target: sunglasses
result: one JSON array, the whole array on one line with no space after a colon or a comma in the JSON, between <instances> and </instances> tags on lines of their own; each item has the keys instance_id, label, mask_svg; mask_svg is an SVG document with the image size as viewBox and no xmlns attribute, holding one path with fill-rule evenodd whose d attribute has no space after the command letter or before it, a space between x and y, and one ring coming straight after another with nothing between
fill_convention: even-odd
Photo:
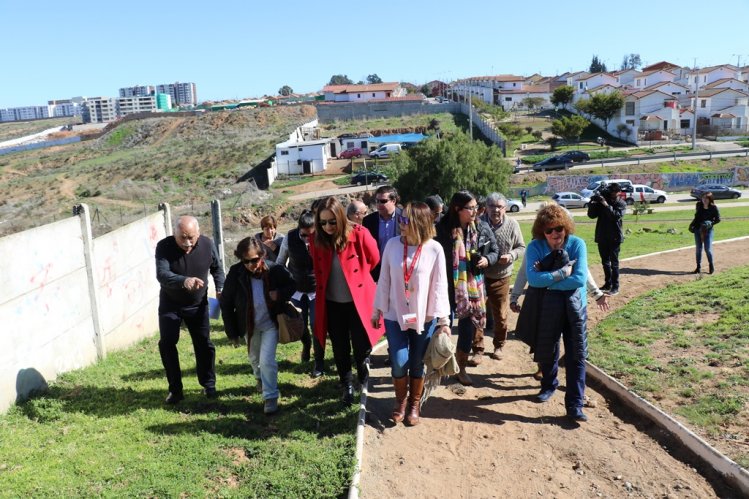
<instances>
[{"instance_id":1,"label":"sunglasses","mask_svg":"<svg viewBox=\"0 0 749 499\"><path fill-rule=\"evenodd\" d=\"M326 225L335 226L337 225L337 220L335 219L331 219L327 220L323 219L321 219L320 218L319 223L321 227L325 227Z\"/></svg>"},{"instance_id":2,"label":"sunglasses","mask_svg":"<svg viewBox=\"0 0 749 499\"><path fill-rule=\"evenodd\" d=\"M380 204L385 204L387 203L392 200L388 198L382 199L383 198L379 198L375 201Z\"/></svg>"},{"instance_id":3,"label":"sunglasses","mask_svg":"<svg viewBox=\"0 0 749 499\"><path fill-rule=\"evenodd\" d=\"M261 257L253 257L255 258L247 259L242 259L242 263L245 265L254 264L258 263L261 259Z\"/></svg>"},{"instance_id":4,"label":"sunglasses","mask_svg":"<svg viewBox=\"0 0 749 499\"><path fill-rule=\"evenodd\" d=\"M553 232L560 233L566 229L562 226L556 226L558 227L549 228L545 229L544 232L546 235L550 235Z\"/></svg>"},{"instance_id":5,"label":"sunglasses","mask_svg":"<svg viewBox=\"0 0 749 499\"><path fill-rule=\"evenodd\" d=\"M399 217L398 215L398 223L408 226L410 224L410 220L408 217L400 215Z\"/></svg>"}]
</instances>

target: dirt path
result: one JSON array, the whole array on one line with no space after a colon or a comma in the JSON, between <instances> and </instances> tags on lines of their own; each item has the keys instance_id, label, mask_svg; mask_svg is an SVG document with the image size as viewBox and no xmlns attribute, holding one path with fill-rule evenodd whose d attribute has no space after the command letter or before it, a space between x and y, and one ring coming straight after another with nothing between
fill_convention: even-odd
<instances>
[{"instance_id":1,"label":"dirt path","mask_svg":"<svg viewBox=\"0 0 749 499\"><path fill-rule=\"evenodd\" d=\"M625 411L589 387L586 392L598 407L584 409L591 420L580 425L566 422L563 393L558 393L545 405L533 402L539 385L530 375L535 369L525 345L515 340L509 342L504 361L495 361L487 357L480 367L468 369L476 385L465 389L451 381L432 396L423 410L422 424L413 428L393 424L389 417L393 396L389 368L383 366L385 350L374 356L362 468L361 495L366 498L385 497L544 497L567 498L592 497L713 497L722 494L693 468L672 456L647 433L659 433L646 422ZM693 249L622 262L621 294L611 299L612 309L619 308L638 295L667 284L691 281L699 277L687 273L694 268ZM749 263L748 242L741 241L715 245L717 272ZM589 308L589 327L604 316L595 306ZM487 352L491 346L491 338L486 338ZM564 386L564 374L560 372L560 384ZM600 267L593 274L600 280ZM512 328L517 315L511 314Z\"/></svg>"},{"instance_id":2,"label":"dirt path","mask_svg":"<svg viewBox=\"0 0 749 499\"><path fill-rule=\"evenodd\" d=\"M177 128L184 123L185 119L183 118L176 119L170 120L168 125L165 129L161 131L161 135L159 137L150 147L157 147L167 139L172 136Z\"/></svg>"}]
</instances>

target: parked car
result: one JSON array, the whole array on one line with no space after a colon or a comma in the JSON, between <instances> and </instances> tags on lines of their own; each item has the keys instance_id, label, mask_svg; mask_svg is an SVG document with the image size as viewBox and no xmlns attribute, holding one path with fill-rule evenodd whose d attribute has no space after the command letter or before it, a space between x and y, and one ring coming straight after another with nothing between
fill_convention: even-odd
<instances>
[{"instance_id":1,"label":"parked car","mask_svg":"<svg viewBox=\"0 0 749 499\"><path fill-rule=\"evenodd\" d=\"M384 174L376 172L359 172L351 176L351 185L359 185L385 183L388 181L388 177Z\"/></svg>"},{"instance_id":2,"label":"parked car","mask_svg":"<svg viewBox=\"0 0 749 499\"><path fill-rule=\"evenodd\" d=\"M572 166L572 161L565 159L560 156L552 156L536 163L533 166L534 171L539 171L561 169L566 169Z\"/></svg>"},{"instance_id":3,"label":"parked car","mask_svg":"<svg viewBox=\"0 0 749 499\"><path fill-rule=\"evenodd\" d=\"M514 213L518 212L523 208L522 203L521 201L511 199L507 199L506 203L507 207L506 210Z\"/></svg>"},{"instance_id":4,"label":"parked car","mask_svg":"<svg viewBox=\"0 0 749 499\"><path fill-rule=\"evenodd\" d=\"M700 185L691 190L690 195L696 199L699 200L705 192L712 192L714 199L737 199L742 196L739 190L720 184L703 184L705 185Z\"/></svg>"},{"instance_id":5,"label":"parked car","mask_svg":"<svg viewBox=\"0 0 749 499\"><path fill-rule=\"evenodd\" d=\"M587 208L590 202L590 198L586 197L574 192L560 192L552 195L552 200L561 206L568 208Z\"/></svg>"},{"instance_id":6,"label":"parked car","mask_svg":"<svg viewBox=\"0 0 749 499\"><path fill-rule=\"evenodd\" d=\"M619 184L623 194L621 195L622 199L626 199L633 189L633 185L631 181L627 179L603 179L592 182L584 189L580 192L583 197L591 197L596 193L600 191L603 186L613 183Z\"/></svg>"},{"instance_id":7,"label":"parked car","mask_svg":"<svg viewBox=\"0 0 749 499\"><path fill-rule=\"evenodd\" d=\"M633 190L626 199L627 204L634 204L634 202L641 202L664 203L667 201L667 193L664 191L640 184L633 184Z\"/></svg>"},{"instance_id":8,"label":"parked car","mask_svg":"<svg viewBox=\"0 0 749 499\"><path fill-rule=\"evenodd\" d=\"M574 150L576 151L568 151L558 156L561 157L560 158L574 162L580 162L589 161L590 157L586 152L580 151Z\"/></svg>"},{"instance_id":9,"label":"parked car","mask_svg":"<svg viewBox=\"0 0 749 499\"><path fill-rule=\"evenodd\" d=\"M384 144L375 150L370 152L369 156L373 158L386 158L393 154L397 154L401 152L402 148L401 144Z\"/></svg>"},{"instance_id":10,"label":"parked car","mask_svg":"<svg viewBox=\"0 0 749 499\"><path fill-rule=\"evenodd\" d=\"M362 156L362 151L360 148L354 147L355 148L348 149L341 152L338 156L339 159L345 159L358 158Z\"/></svg>"}]
</instances>

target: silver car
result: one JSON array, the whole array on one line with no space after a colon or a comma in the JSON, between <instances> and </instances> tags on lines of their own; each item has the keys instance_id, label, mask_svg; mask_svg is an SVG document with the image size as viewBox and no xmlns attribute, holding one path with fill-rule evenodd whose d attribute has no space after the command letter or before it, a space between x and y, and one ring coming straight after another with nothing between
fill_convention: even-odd
<instances>
[{"instance_id":1,"label":"silver car","mask_svg":"<svg viewBox=\"0 0 749 499\"><path fill-rule=\"evenodd\" d=\"M573 192L560 192L552 195L552 200L558 204L566 208L587 208L590 202L590 198L582 196L583 195Z\"/></svg>"}]
</instances>

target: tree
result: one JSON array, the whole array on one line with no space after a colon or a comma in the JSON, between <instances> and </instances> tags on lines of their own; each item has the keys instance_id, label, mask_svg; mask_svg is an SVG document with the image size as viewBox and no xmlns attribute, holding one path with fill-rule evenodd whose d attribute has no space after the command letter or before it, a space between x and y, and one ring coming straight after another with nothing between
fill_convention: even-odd
<instances>
[{"instance_id":1,"label":"tree","mask_svg":"<svg viewBox=\"0 0 749 499\"><path fill-rule=\"evenodd\" d=\"M376 74L369 74L366 79L367 83L372 84L377 84L382 83L382 79Z\"/></svg>"},{"instance_id":2,"label":"tree","mask_svg":"<svg viewBox=\"0 0 749 499\"><path fill-rule=\"evenodd\" d=\"M604 128L607 132L610 119L618 113L624 105L625 100L622 94L616 91L609 93L597 93L590 99L589 106L589 111L592 116L597 118L604 122Z\"/></svg>"},{"instance_id":3,"label":"tree","mask_svg":"<svg viewBox=\"0 0 749 499\"><path fill-rule=\"evenodd\" d=\"M405 154L395 156L391 164L397 178L395 185L404 201L422 199L431 194L439 194L447 200L456 190L467 189L476 195L484 195L490 192L501 192L507 187L513 168L503 157L500 149L495 146L488 146L480 141L472 141L465 133L458 133L442 140L427 139Z\"/></svg>"},{"instance_id":4,"label":"tree","mask_svg":"<svg viewBox=\"0 0 749 499\"><path fill-rule=\"evenodd\" d=\"M527 109L532 110L543 105L544 99L540 97L525 97L521 102Z\"/></svg>"},{"instance_id":5,"label":"tree","mask_svg":"<svg viewBox=\"0 0 749 499\"><path fill-rule=\"evenodd\" d=\"M349 79L347 75L341 74L337 74L332 76L329 82L329 85L348 85L353 84L353 80Z\"/></svg>"},{"instance_id":6,"label":"tree","mask_svg":"<svg viewBox=\"0 0 749 499\"><path fill-rule=\"evenodd\" d=\"M279 95L286 96L288 96L293 93L293 89L288 85L283 85L278 91Z\"/></svg>"},{"instance_id":7,"label":"tree","mask_svg":"<svg viewBox=\"0 0 749 499\"><path fill-rule=\"evenodd\" d=\"M593 117L592 111L590 105L590 98L580 98L574 105L575 110L580 114L587 117Z\"/></svg>"},{"instance_id":8,"label":"tree","mask_svg":"<svg viewBox=\"0 0 749 499\"><path fill-rule=\"evenodd\" d=\"M621 123L617 125L616 130L619 137L625 140L628 140L629 136L632 134L632 130L627 124Z\"/></svg>"},{"instance_id":9,"label":"tree","mask_svg":"<svg viewBox=\"0 0 749 499\"><path fill-rule=\"evenodd\" d=\"M554 90L550 99L551 103L556 106L562 106L564 109L573 100L574 88L568 85L562 85Z\"/></svg>"},{"instance_id":10,"label":"tree","mask_svg":"<svg viewBox=\"0 0 749 499\"><path fill-rule=\"evenodd\" d=\"M599 59L597 55L593 55L589 70L590 73L599 73L607 71L606 65Z\"/></svg>"},{"instance_id":11,"label":"tree","mask_svg":"<svg viewBox=\"0 0 749 499\"><path fill-rule=\"evenodd\" d=\"M551 127L551 132L555 135L560 137L568 142L577 142L584 129L589 125L589 121L581 116L573 115L573 116L561 118L552 122Z\"/></svg>"},{"instance_id":12,"label":"tree","mask_svg":"<svg viewBox=\"0 0 749 499\"><path fill-rule=\"evenodd\" d=\"M642 64L641 59L639 54L631 53L624 56L622 63L620 67L621 70L634 69L638 69Z\"/></svg>"},{"instance_id":13,"label":"tree","mask_svg":"<svg viewBox=\"0 0 749 499\"><path fill-rule=\"evenodd\" d=\"M420 92L426 96L428 96L430 92L429 93L429 89L428 85L425 84L420 87Z\"/></svg>"}]
</instances>

